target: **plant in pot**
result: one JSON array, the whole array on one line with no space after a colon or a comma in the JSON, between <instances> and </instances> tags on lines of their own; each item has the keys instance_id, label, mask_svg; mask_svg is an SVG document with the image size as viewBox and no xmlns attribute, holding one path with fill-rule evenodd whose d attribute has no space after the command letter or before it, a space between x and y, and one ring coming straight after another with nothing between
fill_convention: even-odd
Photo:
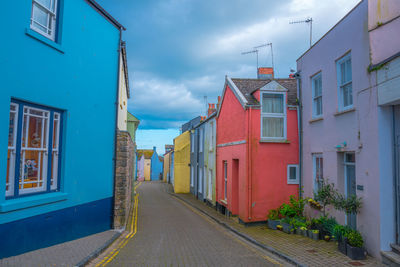
<instances>
[{"instance_id":1,"label":"plant in pot","mask_svg":"<svg viewBox=\"0 0 400 267\"><path fill-rule=\"evenodd\" d=\"M319 240L319 230L312 230L312 239L317 240Z\"/></svg>"},{"instance_id":2,"label":"plant in pot","mask_svg":"<svg viewBox=\"0 0 400 267\"><path fill-rule=\"evenodd\" d=\"M292 219L287 217L281 220L281 224L283 228L283 230L284 232L289 234L291 230L292 229L293 229L292 223Z\"/></svg>"},{"instance_id":3,"label":"plant in pot","mask_svg":"<svg viewBox=\"0 0 400 267\"><path fill-rule=\"evenodd\" d=\"M324 238L325 241L328 242L331 240L331 236L327 235L325 235Z\"/></svg>"},{"instance_id":4,"label":"plant in pot","mask_svg":"<svg viewBox=\"0 0 400 267\"><path fill-rule=\"evenodd\" d=\"M338 243L338 250L342 253L346 255L347 255L347 234L352 230L350 227L337 224L334 228L333 230L333 234L335 237Z\"/></svg>"},{"instance_id":5,"label":"plant in pot","mask_svg":"<svg viewBox=\"0 0 400 267\"><path fill-rule=\"evenodd\" d=\"M362 260L366 258L366 252L364 248L363 247L363 239L361 235L358 231L354 230L353 230L348 233L347 234L347 256L351 258L353 260Z\"/></svg>"},{"instance_id":6,"label":"plant in pot","mask_svg":"<svg viewBox=\"0 0 400 267\"><path fill-rule=\"evenodd\" d=\"M324 218L326 215L326 209L328 205L332 205L334 204L338 194L338 192L335 188L335 186L333 183L329 183L324 179L320 179L319 182L319 188L314 194L314 198L317 203L320 204ZM313 204L314 204L318 207L320 207L316 204L311 202L312 204L310 204L313 208Z\"/></svg>"},{"instance_id":7,"label":"plant in pot","mask_svg":"<svg viewBox=\"0 0 400 267\"><path fill-rule=\"evenodd\" d=\"M273 209L269 211L267 224L270 229L277 230L277 225L281 224L280 223L280 222L279 213L280 215L279 209Z\"/></svg>"},{"instance_id":8,"label":"plant in pot","mask_svg":"<svg viewBox=\"0 0 400 267\"><path fill-rule=\"evenodd\" d=\"M283 226L282 225L278 225L276 226L277 230L283 231L281 230L283 230Z\"/></svg>"},{"instance_id":9,"label":"plant in pot","mask_svg":"<svg viewBox=\"0 0 400 267\"><path fill-rule=\"evenodd\" d=\"M305 226L301 226L303 227L300 227L301 232L303 236L307 237L308 235L307 231L307 227Z\"/></svg>"}]
</instances>

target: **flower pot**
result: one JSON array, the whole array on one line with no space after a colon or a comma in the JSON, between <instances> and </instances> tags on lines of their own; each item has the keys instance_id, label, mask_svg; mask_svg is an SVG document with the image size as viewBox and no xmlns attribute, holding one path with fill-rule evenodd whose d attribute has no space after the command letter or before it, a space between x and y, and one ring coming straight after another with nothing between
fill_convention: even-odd
<instances>
[{"instance_id":1,"label":"flower pot","mask_svg":"<svg viewBox=\"0 0 400 267\"><path fill-rule=\"evenodd\" d=\"M366 252L364 248L357 247L353 247L348 244L347 245L347 256L353 260L362 260L366 259Z\"/></svg>"},{"instance_id":2,"label":"flower pot","mask_svg":"<svg viewBox=\"0 0 400 267\"><path fill-rule=\"evenodd\" d=\"M313 235L312 230L307 230L307 233L308 237L312 239L313 237Z\"/></svg>"},{"instance_id":3,"label":"flower pot","mask_svg":"<svg viewBox=\"0 0 400 267\"><path fill-rule=\"evenodd\" d=\"M308 231L306 230L302 230L302 232L303 236L308 237Z\"/></svg>"},{"instance_id":4,"label":"flower pot","mask_svg":"<svg viewBox=\"0 0 400 267\"><path fill-rule=\"evenodd\" d=\"M345 239L341 239L343 240L338 241L338 250L343 254L347 255L347 241Z\"/></svg>"},{"instance_id":5,"label":"flower pot","mask_svg":"<svg viewBox=\"0 0 400 267\"><path fill-rule=\"evenodd\" d=\"M290 234L290 230L293 228L291 224L287 223L282 223L283 229L284 232Z\"/></svg>"},{"instance_id":6,"label":"flower pot","mask_svg":"<svg viewBox=\"0 0 400 267\"><path fill-rule=\"evenodd\" d=\"M280 223L280 220L270 220L269 218L268 222L268 226L270 229L277 230L277 225L281 224Z\"/></svg>"},{"instance_id":7,"label":"flower pot","mask_svg":"<svg viewBox=\"0 0 400 267\"><path fill-rule=\"evenodd\" d=\"M298 227L295 231L296 234L298 235L302 235L302 230L299 228Z\"/></svg>"},{"instance_id":8,"label":"flower pot","mask_svg":"<svg viewBox=\"0 0 400 267\"><path fill-rule=\"evenodd\" d=\"M312 233L312 239L317 240L319 240L319 232L317 233Z\"/></svg>"}]
</instances>

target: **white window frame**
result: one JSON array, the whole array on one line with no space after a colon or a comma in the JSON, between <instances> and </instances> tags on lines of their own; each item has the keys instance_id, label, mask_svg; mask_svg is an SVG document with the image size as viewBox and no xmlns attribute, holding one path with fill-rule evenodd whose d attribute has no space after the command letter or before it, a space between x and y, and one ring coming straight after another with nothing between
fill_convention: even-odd
<instances>
[{"instance_id":1,"label":"white window frame","mask_svg":"<svg viewBox=\"0 0 400 267\"><path fill-rule=\"evenodd\" d=\"M223 165L224 179L224 198L225 202L227 199L227 188L228 180L227 175L228 169L228 165L227 161L223 161Z\"/></svg>"},{"instance_id":2,"label":"white window frame","mask_svg":"<svg viewBox=\"0 0 400 267\"><path fill-rule=\"evenodd\" d=\"M317 158L322 159L322 163L323 162L325 161L322 153L314 153L312 154L313 174L313 191L316 192L318 191L317 174ZM319 177L323 179L323 170L324 162L323 164L322 165L322 177ZM319 168L321 168L320 164L319 163Z\"/></svg>"},{"instance_id":3,"label":"white window frame","mask_svg":"<svg viewBox=\"0 0 400 267\"><path fill-rule=\"evenodd\" d=\"M261 128L260 129L260 137L261 141L266 141L270 140L273 141L282 140L286 140L287 138L287 115L286 92L279 92L265 91L261 91L260 94L261 104L260 115L261 113L260 124ZM262 135L263 129L263 119L264 117L283 118L283 137L266 137ZM265 94L272 94L283 95L283 113L265 113L262 111L263 101L263 95Z\"/></svg>"},{"instance_id":4,"label":"white window frame","mask_svg":"<svg viewBox=\"0 0 400 267\"><path fill-rule=\"evenodd\" d=\"M322 74L320 71L319 73L315 75L311 78L312 88L312 118L319 118L323 116L323 103L322 82ZM320 95L316 95L315 81L318 79L320 79L321 83L321 93ZM321 99L321 112L320 114L316 114L317 110L317 100L320 99Z\"/></svg>"},{"instance_id":5,"label":"white window frame","mask_svg":"<svg viewBox=\"0 0 400 267\"><path fill-rule=\"evenodd\" d=\"M202 143L204 142L203 137L203 129L201 128L199 128L199 152L203 152L203 148L204 144Z\"/></svg>"},{"instance_id":6,"label":"white window frame","mask_svg":"<svg viewBox=\"0 0 400 267\"><path fill-rule=\"evenodd\" d=\"M299 165L295 164L291 164L287 165L287 184L299 184ZM296 168L296 179L290 179L290 168L294 168L292 167Z\"/></svg>"},{"instance_id":7,"label":"white window frame","mask_svg":"<svg viewBox=\"0 0 400 267\"><path fill-rule=\"evenodd\" d=\"M30 27L33 30L53 41L55 41L56 36L58 11L58 0L50 0L52 4L49 4L53 7L53 11L44 6L37 0L32 0L31 20ZM43 25L36 21L34 19L35 6L48 14L48 25ZM36 26L35 23L39 24L43 27L47 29L44 31L39 27Z\"/></svg>"},{"instance_id":8,"label":"white window frame","mask_svg":"<svg viewBox=\"0 0 400 267\"><path fill-rule=\"evenodd\" d=\"M15 170L16 150L17 135L18 129L18 119L19 105L15 103L11 103L10 106L12 106L15 108L15 112L10 110L10 113L14 113L14 121L13 144L12 146L8 146L8 150L11 151L10 154L10 161L9 168L8 172L9 176L8 178L9 180L8 184L6 182L6 187L7 188L8 185L8 190L6 188L6 196L6 197L14 195Z\"/></svg>"},{"instance_id":9,"label":"white window frame","mask_svg":"<svg viewBox=\"0 0 400 267\"><path fill-rule=\"evenodd\" d=\"M191 153L195 152L194 151L194 144L195 146L194 142L195 138L194 139L195 132L189 134L191 134Z\"/></svg>"},{"instance_id":10,"label":"white window frame","mask_svg":"<svg viewBox=\"0 0 400 267\"><path fill-rule=\"evenodd\" d=\"M52 151L53 155L52 156L53 160L52 164L53 163L51 171L51 176L50 183L51 181L50 189L55 191L58 187L58 175L59 151L60 153L59 143L61 118L61 114L57 112L54 112L53 123L53 131L56 135L55 140L55 146L53 143ZM57 121L57 128L55 131L54 124L55 121Z\"/></svg>"},{"instance_id":11,"label":"white window frame","mask_svg":"<svg viewBox=\"0 0 400 267\"><path fill-rule=\"evenodd\" d=\"M199 167L201 168L198 168L198 176L199 174L198 181L198 192L202 194L203 192L203 168Z\"/></svg>"},{"instance_id":12,"label":"white window frame","mask_svg":"<svg viewBox=\"0 0 400 267\"><path fill-rule=\"evenodd\" d=\"M211 151L213 150L214 134L214 122L212 122L214 121L210 122L209 127L210 125L209 129L210 133L209 136L210 134L209 146L209 150Z\"/></svg>"},{"instance_id":13,"label":"white window frame","mask_svg":"<svg viewBox=\"0 0 400 267\"><path fill-rule=\"evenodd\" d=\"M354 104L353 90L352 79L352 70L351 53L348 53L336 62L337 72L337 77L338 97L338 110L340 111L344 111L353 108ZM342 85L341 81L341 70L340 65L349 60L350 60L350 67L351 79ZM351 84L352 92L351 97L352 101L352 105L344 106L343 96L343 87L348 85Z\"/></svg>"},{"instance_id":14,"label":"white window frame","mask_svg":"<svg viewBox=\"0 0 400 267\"><path fill-rule=\"evenodd\" d=\"M191 187L195 186L194 185L194 168L195 167L191 166L190 181Z\"/></svg>"}]
</instances>

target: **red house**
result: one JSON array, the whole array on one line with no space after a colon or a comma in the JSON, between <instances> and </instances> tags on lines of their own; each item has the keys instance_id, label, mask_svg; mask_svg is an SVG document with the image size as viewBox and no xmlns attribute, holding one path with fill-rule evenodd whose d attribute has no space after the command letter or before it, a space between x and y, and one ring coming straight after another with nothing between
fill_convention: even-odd
<instances>
[{"instance_id":1,"label":"red house","mask_svg":"<svg viewBox=\"0 0 400 267\"><path fill-rule=\"evenodd\" d=\"M269 210L276 207L289 200L290 195L299 195L299 154L297 88L295 79L233 79L226 77L221 103L218 110L217 119L217 175L216 188L217 206L222 211L227 210L234 215L238 215L241 222L246 223L265 221Z\"/></svg>"}]
</instances>

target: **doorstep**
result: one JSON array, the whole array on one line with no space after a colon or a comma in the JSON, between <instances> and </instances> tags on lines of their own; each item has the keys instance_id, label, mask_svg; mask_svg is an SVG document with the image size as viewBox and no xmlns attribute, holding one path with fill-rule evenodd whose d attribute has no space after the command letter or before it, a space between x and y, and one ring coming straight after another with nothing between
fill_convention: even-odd
<instances>
[{"instance_id":1,"label":"doorstep","mask_svg":"<svg viewBox=\"0 0 400 267\"><path fill-rule=\"evenodd\" d=\"M197 200L190 194L172 194L188 204L204 213L230 230L240 235L249 241L283 258L296 265L301 266L361 266L368 267L385 266L375 258L368 256L366 260L354 261L342 254L338 251L336 242L332 241L328 242L321 240L316 241L309 238L297 235L287 234L281 231L268 229L267 225L245 226L240 224L229 218L227 218L216 210Z\"/></svg>"}]
</instances>

